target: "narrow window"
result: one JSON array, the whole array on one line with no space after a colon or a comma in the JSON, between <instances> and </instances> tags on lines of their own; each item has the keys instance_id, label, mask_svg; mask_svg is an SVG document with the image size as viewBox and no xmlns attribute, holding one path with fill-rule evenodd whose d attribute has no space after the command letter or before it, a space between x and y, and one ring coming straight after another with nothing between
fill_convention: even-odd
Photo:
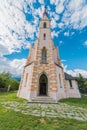
<instances>
[{"instance_id":1,"label":"narrow window","mask_svg":"<svg viewBox=\"0 0 87 130\"><path fill-rule=\"evenodd\" d=\"M61 89L62 88L61 77L60 73L59 75L59 80Z\"/></svg>"},{"instance_id":2,"label":"narrow window","mask_svg":"<svg viewBox=\"0 0 87 130\"><path fill-rule=\"evenodd\" d=\"M43 27L46 28L46 22L44 22Z\"/></svg>"},{"instance_id":3,"label":"narrow window","mask_svg":"<svg viewBox=\"0 0 87 130\"><path fill-rule=\"evenodd\" d=\"M46 40L46 34L44 32L43 38L44 36L44 40Z\"/></svg>"},{"instance_id":4,"label":"narrow window","mask_svg":"<svg viewBox=\"0 0 87 130\"><path fill-rule=\"evenodd\" d=\"M47 54L45 46L42 50L42 63L46 63L47 59Z\"/></svg>"},{"instance_id":5,"label":"narrow window","mask_svg":"<svg viewBox=\"0 0 87 130\"><path fill-rule=\"evenodd\" d=\"M72 82L73 81L69 80L70 88L72 88Z\"/></svg>"},{"instance_id":6,"label":"narrow window","mask_svg":"<svg viewBox=\"0 0 87 130\"><path fill-rule=\"evenodd\" d=\"M25 82L24 87L26 87L28 75L28 73L26 73Z\"/></svg>"}]
</instances>

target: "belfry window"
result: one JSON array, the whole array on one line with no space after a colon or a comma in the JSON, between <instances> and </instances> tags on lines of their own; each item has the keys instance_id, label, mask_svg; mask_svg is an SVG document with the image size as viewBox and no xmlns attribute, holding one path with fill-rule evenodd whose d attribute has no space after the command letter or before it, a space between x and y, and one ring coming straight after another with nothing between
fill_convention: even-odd
<instances>
[{"instance_id":1,"label":"belfry window","mask_svg":"<svg viewBox=\"0 0 87 130\"><path fill-rule=\"evenodd\" d=\"M46 28L46 22L44 22L43 27Z\"/></svg>"},{"instance_id":2,"label":"belfry window","mask_svg":"<svg viewBox=\"0 0 87 130\"><path fill-rule=\"evenodd\" d=\"M46 40L46 34L44 32L43 39Z\"/></svg>"},{"instance_id":3,"label":"belfry window","mask_svg":"<svg viewBox=\"0 0 87 130\"><path fill-rule=\"evenodd\" d=\"M47 52L45 46L42 50L42 63L46 63L47 61Z\"/></svg>"}]
</instances>

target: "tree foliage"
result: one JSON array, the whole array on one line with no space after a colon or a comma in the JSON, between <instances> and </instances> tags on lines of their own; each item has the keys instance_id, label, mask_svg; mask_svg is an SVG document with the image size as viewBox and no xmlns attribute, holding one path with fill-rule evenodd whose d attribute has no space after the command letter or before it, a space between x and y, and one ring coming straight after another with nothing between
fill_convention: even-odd
<instances>
[{"instance_id":1,"label":"tree foliage","mask_svg":"<svg viewBox=\"0 0 87 130\"><path fill-rule=\"evenodd\" d=\"M87 79L85 78L83 78L83 77L80 73L78 79L77 77L79 89L81 93L87 94Z\"/></svg>"},{"instance_id":2,"label":"tree foliage","mask_svg":"<svg viewBox=\"0 0 87 130\"><path fill-rule=\"evenodd\" d=\"M16 80L11 78L11 74L9 73L8 73L2 72L4 73L0 73L0 91L4 91L17 90L19 85L19 82Z\"/></svg>"}]
</instances>

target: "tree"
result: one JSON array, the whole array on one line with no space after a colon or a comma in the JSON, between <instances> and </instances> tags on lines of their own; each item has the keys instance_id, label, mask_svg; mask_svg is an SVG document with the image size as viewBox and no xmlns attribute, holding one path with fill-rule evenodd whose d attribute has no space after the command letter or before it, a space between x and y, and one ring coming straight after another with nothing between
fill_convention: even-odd
<instances>
[{"instance_id":1,"label":"tree","mask_svg":"<svg viewBox=\"0 0 87 130\"><path fill-rule=\"evenodd\" d=\"M87 95L87 79L84 83L85 92Z\"/></svg>"},{"instance_id":2,"label":"tree","mask_svg":"<svg viewBox=\"0 0 87 130\"><path fill-rule=\"evenodd\" d=\"M16 80L11 78L11 74L9 73L8 73L2 72L4 73L0 73L0 91L4 91L17 90L19 85L19 82Z\"/></svg>"},{"instance_id":3,"label":"tree","mask_svg":"<svg viewBox=\"0 0 87 130\"><path fill-rule=\"evenodd\" d=\"M10 80L11 77L10 73L8 73L2 72L4 73L0 73L0 88L5 88L8 84Z\"/></svg>"},{"instance_id":4,"label":"tree","mask_svg":"<svg viewBox=\"0 0 87 130\"><path fill-rule=\"evenodd\" d=\"M18 90L19 84L19 82L17 80L13 79L10 81L10 90Z\"/></svg>"},{"instance_id":5,"label":"tree","mask_svg":"<svg viewBox=\"0 0 87 130\"><path fill-rule=\"evenodd\" d=\"M77 79L80 92L86 94L87 92L87 79L85 78L83 78L83 77L80 73L79 76Z\"/></svg>"}]
</instances>

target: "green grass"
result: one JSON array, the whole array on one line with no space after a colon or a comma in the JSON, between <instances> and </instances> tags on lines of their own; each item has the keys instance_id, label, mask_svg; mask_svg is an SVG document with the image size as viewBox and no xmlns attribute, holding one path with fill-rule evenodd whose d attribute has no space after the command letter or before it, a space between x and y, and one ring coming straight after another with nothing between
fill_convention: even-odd
<instances>
[{"instance_id":1,"label":"green grass","mask_svg":"<svg viewBox=\"0 0 87 130\"><path fill-rule=\"evenodd\" d=\"M87 108L87 96L82 95L82 98L73 98L63 99L58 102L68 103L67 104L76 106L80 107Z\"/></svg>"},{"instance_id":2,"label":"green grass","mask_svg":"<svg viewBox=\"0 0 87 130\"><path fill-rule=\"evenodd\" d=\"M68 119L52 118L47 118L31 116L22 114L23 113L13 111L13 110L5 108L0 104L0 130L87 130L87 122L85 121L80 121L72 119ZM16 92L12 92L10 93L5 93L1 94L0 92L0 101L16 101L21 103L27 100L21 99L16 97ZM71 99L61 100L61 102L65 102L67 103L76 105L84 107L84 105L87 109L87 97L83 97L82 99ZM81 104L80 102L81 100Z\"/></svg>"}]
</instances>

